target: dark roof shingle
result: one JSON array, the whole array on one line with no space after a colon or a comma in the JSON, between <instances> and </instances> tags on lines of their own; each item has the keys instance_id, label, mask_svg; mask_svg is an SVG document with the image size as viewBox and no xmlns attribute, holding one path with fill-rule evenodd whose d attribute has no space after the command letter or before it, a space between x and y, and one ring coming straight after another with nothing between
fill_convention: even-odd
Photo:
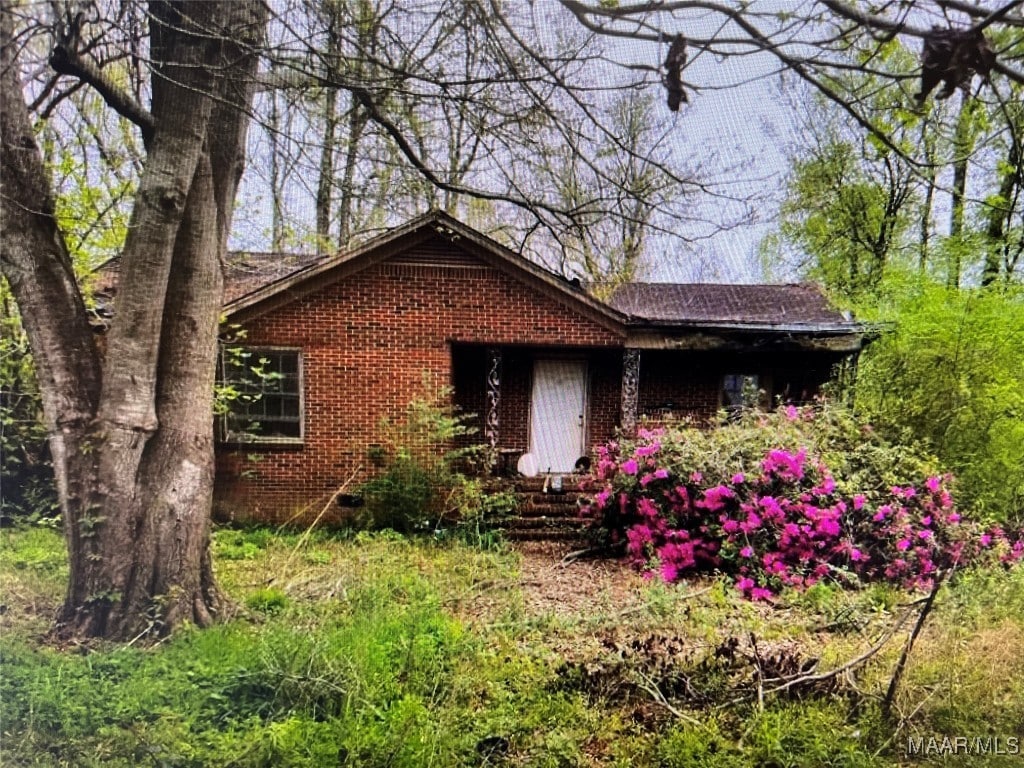
<instances>
[{"instance_id":1,"label":"dark roof shingle","mask_svg":"<svg viewBox=\"0 0 1024 768\"><path fill-rule=\"evenodd\" d=\"M760 285L645 283L629 283L618 287L608 300L608 305L632 318L657 324L731 324L805 326L833 326L850 324L850 319L831 307L819 288L808 284Z\"/></svg>"}]
</instances>

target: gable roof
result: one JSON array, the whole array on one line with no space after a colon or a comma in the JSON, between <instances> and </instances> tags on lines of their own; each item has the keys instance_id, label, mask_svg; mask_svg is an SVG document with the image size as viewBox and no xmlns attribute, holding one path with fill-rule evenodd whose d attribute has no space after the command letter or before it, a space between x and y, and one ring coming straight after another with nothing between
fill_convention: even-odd
<instances>
[{"instance_id":1,"label":"gable roof","mask_svg":"<svg viewBox=\"0 0 1024 768\"><path fill-rule=\"evenodd\" d=\"M605 302L590 295L580 284L548 271L442 211L431 211L345 252L328 256L308 253L230 252L224 265L226 316L261 314L355 272L438 238L491 266L509 272L571 308L613 330L625 333L631 328L664 330L698 328L725 330L863 336L868 329L831 307L819 287L810 284L752 285L690 283L629 283L619 286ZM102 300L115 294L120 263L114 258L98 271L97 293Z\"/></svg>"},{"instance_id":2,"label":"gable roof","mask_svg":"<svg viewBox=\"0 0 1024 768\"><path fill-rule=\"evenodd\" d=\"M849 332L859 328L849 317L831 307L826 297L817 286L808 284L752 285L717 284L630 283L618 287L608 299L608 304L638 323L661 326L724 326Z\"/></svg>"},{"instance_id":3,"label":"gable roof","mask_svg":"<svg viewBox=\"0 0 1024 768\"><path fill-rule=\"evenodd\" d=\"M285 273L279 271L262 281L254 274L260 262L269 263L273 259L249 259L234 274L226 273L226 296L225 313L229 316L239 313L259 313L323 286L326 280L338 279L378 263L418 245L439 237L489 265L508 272L583 314L614 330L623 331L626 319L623 314L588 294L577 281L570 281L539 266L442 211L432 211L369 240L353 249L334 256L320 258Z\"/></svg>"}]
</instances>

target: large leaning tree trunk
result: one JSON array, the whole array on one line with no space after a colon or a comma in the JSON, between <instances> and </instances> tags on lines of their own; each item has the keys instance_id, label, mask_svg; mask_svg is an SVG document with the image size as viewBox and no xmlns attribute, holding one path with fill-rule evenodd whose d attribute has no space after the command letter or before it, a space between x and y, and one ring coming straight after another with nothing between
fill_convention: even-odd
<instances>
[{"instance_id":1,"label":"large leaning tree trunk","mask_svg":"<svg viewBox=\"0 0 1024 768\"><path fill-rule=\"evenodd\" d=\"M264 3L229 0L149 3L152 102L149 111L94 75L95 65L78 59L71 29L50 59L57 71L81 78L104 92L105 100L141 126L146 147L146 159L122 253L115 311L102 356L98 352L62 235L55 220L53 198L19 81L13 16L9 0L1 0L2 57L0 86L3 202L0 235L1 264L23 316L37 368L63 514L70 564L69 588L55 629L60 636L126 639L148 632L165 632L186 620L205 626L215 617L221 602L209 559L209 528L213 480L213 435L212 404L218 319L222 301L222 264L236 191L242 168L258 50L267 26Z\"/></svg>"}]
</instances>

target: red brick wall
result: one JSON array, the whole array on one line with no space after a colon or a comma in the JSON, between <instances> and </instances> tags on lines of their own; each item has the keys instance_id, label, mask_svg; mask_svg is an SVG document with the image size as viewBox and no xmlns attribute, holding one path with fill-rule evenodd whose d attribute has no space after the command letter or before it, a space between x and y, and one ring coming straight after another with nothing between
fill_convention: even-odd
<instances>
[{"instance_id":1,"label":"red brick wall","mask_svg":"<svg viewBox=\"0 0 1024 768\"><path fill-rule=\"evenodd\" d=\"M721 404L722 377L727 374L755 374L759 376L759 386L766 391L766 405L774 406L777 402L804 402L819 394L822 385L829 379L832 365L838 361L837 356L821 353L778 352L772 354L717 351L699 352L669 351L644 351L641 357L639 399L639 413L651 424L670 418L690 418L703 423L711 422Z\"/></svg>"},{"instance_id":2,"label":"red brick wall","mask_svg":"<svg viewBox=\"0 0 1024 768\"><path fill-rule=\"evenodd\" d=\"M223 449L218 456L217 508L219 516L279 523L300 512L305 520L318 513L331 493L361 466L356 480L364 480L368 472L367 447L381 440L377 430L382 417L402 415L409 401L424 393L424 372L428 372L435 384L472 392L474 375L470 369L453 376L452 345L497 345L570 348L593 352L597 348L622 347L622 337L539 291L494 268L466 265L457 268L387 262L373 266L244 323L247 344L302 348L303 354L305 437L302 446L247 446L240 450ZM529 349L506 351L501 418L505 445L525 447L530 379ZM601 390L596 401L602 404L591 428L608 429L610 393ZM467 405L482 412L482 397L472 394Z\"/></svg>"}]
</instances>

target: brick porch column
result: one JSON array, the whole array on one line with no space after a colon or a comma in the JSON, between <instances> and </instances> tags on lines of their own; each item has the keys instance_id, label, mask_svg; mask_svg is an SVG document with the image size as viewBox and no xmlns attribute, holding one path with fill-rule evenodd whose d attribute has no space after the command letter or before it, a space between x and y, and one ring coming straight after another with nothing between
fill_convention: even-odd
<instances>
[{"instance_id":1,"label":"brick porch column","mask_svg":"<svg viewBox=\"0 0 1024 768\"><path fill-rule=\"evenodd\" d=\"M623 362L621 396L621 428L627 434L635 432L638 420L638 406L640 363L640 350L635 348L626 348L623 352Z\"/></svg>"}]
</instances>

